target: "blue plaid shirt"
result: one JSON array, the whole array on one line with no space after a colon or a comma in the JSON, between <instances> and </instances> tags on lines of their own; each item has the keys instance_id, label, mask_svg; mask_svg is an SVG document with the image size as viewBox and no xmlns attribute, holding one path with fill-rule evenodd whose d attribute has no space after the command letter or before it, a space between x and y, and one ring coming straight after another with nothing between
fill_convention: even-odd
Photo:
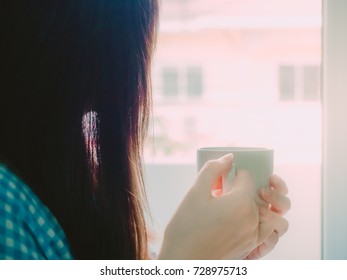
<instances>
[{"instance_id":1,"label":"blue plaid shirt","mask_svg":"<svg viewBox=\"0 0 347 280\"><path fill-rule=\"evenodd\" d=\"M65 234L55 218L48 208L43 204L27 185L26 185L5 166L0 164L0 259L20 259L24 260L35 259L73 259Z\"/></svg>"}]
</instances>

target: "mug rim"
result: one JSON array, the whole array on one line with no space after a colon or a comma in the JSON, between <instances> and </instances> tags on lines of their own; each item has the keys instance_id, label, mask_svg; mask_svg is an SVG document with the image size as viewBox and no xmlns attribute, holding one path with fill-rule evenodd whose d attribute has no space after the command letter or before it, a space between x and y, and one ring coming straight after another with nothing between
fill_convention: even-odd
<instances>
[{"instance_id":1,"label":"mug rim","mask_svg":"<svg viewBox=\"0 0 347 280\"><path fill-rule=\"evenodd\" d=\"M272 151L274 150L269 148L263 147L243 147L239 146L231 147L233 146L227 147L217 147L219 146L214 147L210 146L212 147L202 147L198 149L198 151L215 152L255 152L259 151L259 152L263 151L263 152L268 151Z\"/></svg>"}]
</instances>

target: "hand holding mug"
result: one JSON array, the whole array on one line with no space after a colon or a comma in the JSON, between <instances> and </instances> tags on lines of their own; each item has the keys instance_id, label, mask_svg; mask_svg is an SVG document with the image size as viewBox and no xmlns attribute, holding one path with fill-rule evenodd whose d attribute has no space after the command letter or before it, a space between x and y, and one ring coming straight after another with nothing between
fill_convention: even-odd
<instances>
[{"instance_id":1,"label":"hand holding mug","mask_svg":"<svg viewBox=\"0 0 347 280\"><path fill-rule=\"evenodd\" d=\"M163 244L159 255L159 259L221 259L228 255L234 259L240 259L244 257L259 244L258 238L259 234L258 226L259 224L259 210L254 198L255 196L255 190L252 179L248 172L240 171L233 181L233 190L228 194L218 198L213 197L211 193L211 186L215 184L219 177L225 175L231 167L233 158L232 155L227 155L217 160L212 160L205 164L198 176L195 183L186 196L165 231Z\"/></svg>"},{"instance_id":2,"label":"hand holding mug","mask_svg":"<svg viewBox=\"0 0 347 280\"><path fill-rule=\"evenodd\" d=\"M211 191L212 187L220 184L220 177L227 178L236 157L230 154L220 158L205 161L193 186L186 196L166 229L161 250L158 259L255 259L263 256L273 249L279 238L288 228L288 224L282 215L290 208L290 201L286 196L287 188L282 180L277 177L272 177L269 185L269 179L272 172L272 154L268 153L270 160L270 173L265 184L259 186L259 181L254 181L254 173L242 169L238 169L233 179L228 181L231 188L220 197L214 197ZM242 161L238 160L238 167Z\"/></svg>"},{"instance_id":3,"label":"hand holding mug","mask_svg":"<svg viewBox=\"0 0 347 280\"><path fill-rule=\"evenodd\" d=\"M209 147L207 148L202 148L197 151L197 161L198 169L205 164L206 161L220 157L228 153L233 153L234 157L233 166L226 176L214 187L214 192L219 195L229 191L234 174L240 169L245 169L250 173L254 181L256 190L258 188L258 195L256 198L259 205L259 220L262 233L266 238L252 252L247 255L247 259L255 259L263 257L273 249L282 235L288 230L288 222L283 216L290 208L290 201L287 196L288 190L284 181L277 176L273 175L274 157L274 153L273 149L248 147Z\"/></svg>"}]
</instances>

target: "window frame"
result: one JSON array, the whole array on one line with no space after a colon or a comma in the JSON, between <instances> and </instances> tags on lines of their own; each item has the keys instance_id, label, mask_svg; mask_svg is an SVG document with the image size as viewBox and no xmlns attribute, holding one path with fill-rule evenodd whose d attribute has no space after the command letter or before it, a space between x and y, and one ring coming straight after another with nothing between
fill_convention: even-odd
<instances>
[{"instance_id":1,"label":"window frame","mask_svg":"<svg viewBox=\"0 0 347 280\"><path fill-rule=\"evenodd\" d=\"M343 121L347 116L347 111L345 107L347 103L347 97L346 93L347 89L347 35L345 29L347 25L347 17L344 15L347 8L347 2L343 0L323 0L323 48L322 86L323 126L323 155L322 180L322 259L347 259L347 244L346 240L347 232L347 205L346 201L347 195L347 174L346 169L347 149L345 143L347 143L347 126Z\"/></svg>"}]
</instances>

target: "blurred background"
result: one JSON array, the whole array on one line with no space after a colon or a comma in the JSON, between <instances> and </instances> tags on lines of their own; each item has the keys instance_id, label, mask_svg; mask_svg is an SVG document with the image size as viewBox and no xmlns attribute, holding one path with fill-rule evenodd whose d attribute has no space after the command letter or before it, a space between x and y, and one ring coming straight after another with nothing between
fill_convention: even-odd
<instances>
[{"instance_id":1,"label":"blurred background","mask_svg":"<svg viewBox=\"0 0 347 280\"><path fill-rule=\"evenodd\" d=\"M322 116L320 86L321 55L322 3L317 0L213 0L162 0L159 33L152 73L154 106L145 154L146 181L151 215L150 223L153 233L153 250L158 250L165 226L196 177L196 149L205 146L256 146L273 148L275 152L275 172L287 182L293 209L286 215L291 225L288 232L267 259L321 259L321 208Z\"/></svg>"}]
</instances>

